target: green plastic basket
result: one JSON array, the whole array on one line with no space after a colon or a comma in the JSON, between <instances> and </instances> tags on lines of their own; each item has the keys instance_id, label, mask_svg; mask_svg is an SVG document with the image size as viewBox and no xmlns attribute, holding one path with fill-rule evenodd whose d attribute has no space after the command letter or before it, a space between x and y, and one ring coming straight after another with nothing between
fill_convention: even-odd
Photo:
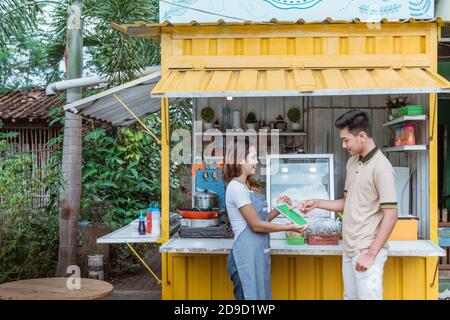
<instances>
[{"instance_id":1,"label":"green plastic basket","mask_svg":"<svg viewBox=\"0 0 450 320\"><path fill-rule=\"evenodd\" d=\"M402 107L395 110L395 116L397 117L409 115L423 115L424 111L424 109L423 105L409 105Z\"/></svg>"},{"instance_id":2,"label":"green plastic basket","mask_svg":"<svg viewBox=\"0 0 450 320\"><path fill-rule=\"evenodd\" d=\"M286 237L287 244L290 245L304 245L305 243L305 237Z\"/></svg>"}]
</instances>

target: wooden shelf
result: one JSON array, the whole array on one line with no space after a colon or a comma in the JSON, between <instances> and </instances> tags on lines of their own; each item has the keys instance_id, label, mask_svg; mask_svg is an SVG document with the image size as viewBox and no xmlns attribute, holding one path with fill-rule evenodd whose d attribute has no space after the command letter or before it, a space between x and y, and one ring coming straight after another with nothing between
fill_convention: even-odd
<instances>
[{"instance_id":1,"label":"wooden shelf","mask_svg":"<svg viewBox=\"0 0 450 320\"><path fill-rule=\"evenodd\" d=\"M411 121L426 121L427 117L426 115L418 115L414 116L403 116L390 121L382 124L383 127L390 126L397 124L398 124Z\"/></svg>"},{"instance_id":2,"label":"wooden shelf","mask_svg":"<svg viewBox=\"0 0 450 320\"><path fill-rule=\"evenodd\" d=\"M450 227L450 222L439 222L438 225L438 227Z\"/></svg>"},{"instance_id":3,"label":"wooden shelf","mask_svg":"<svg viewBox=\"0 0 450 320\"><path fill-rule=\"evenodd\" d=\"M199 160L208 161L220 161L224 159L224 157L218 156L208 156L206 157L196 157L195 159ZM256 158L261 159L266 159L266 156L259 156Z\"/></svg>"},{"instance_id":4,"label":"wooden shelf","mask_svg":"<svg viewBox=\"0 0 450 320\"><path fill-rule=\"evenodd\" d=\"M383 147L382 150L384 152L394 152L413 151L425 151L428 149L427 145L413 145L411 146L403 146L387 147Z\"/></svg>"}]
</instances>

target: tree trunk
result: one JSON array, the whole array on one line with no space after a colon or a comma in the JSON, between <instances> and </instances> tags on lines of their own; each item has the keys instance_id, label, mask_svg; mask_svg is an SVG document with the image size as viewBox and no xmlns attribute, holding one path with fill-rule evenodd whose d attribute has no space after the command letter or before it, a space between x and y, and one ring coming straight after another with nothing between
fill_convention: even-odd
<instances>
[{"instance_id":1,"label":"tree trunk","mask_svg":"<svg viewBox=\"0 0 450 320\"><path fill-rule=\"evenodd\" d=\"M67 272L67 268L72 265L76 265L76 245L79 215L81 192L81 161L82 139L82 117L70 112L65 112L64 135L62 166L62 170L64 181L64 185L60 199L60 232L58 264L56 274L57 277L61 277L70 276ZM69 8L69 16L67 25L68 33L66 48L67 55L66 66L67 79L81 78L82 74L83 61L82 56L82 38L81 7L78 1L75 1ZM81 98L81 88L76 88L67 90L67 103L71 103Z\"/></svg>"}]
</instances>

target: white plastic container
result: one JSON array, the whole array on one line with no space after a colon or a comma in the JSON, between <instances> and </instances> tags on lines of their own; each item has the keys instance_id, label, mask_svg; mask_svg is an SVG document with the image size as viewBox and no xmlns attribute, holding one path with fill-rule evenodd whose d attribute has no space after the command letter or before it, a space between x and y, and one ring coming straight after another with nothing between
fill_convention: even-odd
<instances>
[{"instance_id":1,"label":"white plastic container","mask_svg":"<svg viewBox=\"0 0 450 320\"><path fill-rule=\"evenodd\" d=\"M103 262L104 256L99 254L95 254L97 255L89 255L87 256L88 260L87 263L88 273L88 277L92 279L103 280L104 280L104 272L103 268L104 264Z\"/></svg>"},{"instance_id":2,"label":"white plastic container","mask_svg":"<svg viewBox=\"0 0 450 320\"><path fill-rule=\"evenodd\" d=\"M133 236L135 236L139 234L138 232L139 220L140 219L137 219L131 222L131 228Z\"/></svg>"},{"instance_id":3,"label":"white plastic container","mask_svg":"<svg viewBox=\"0 0 450 320\"><path fill-rule=\"evenodd\" d=\"M157 208L153 208L152 213L152 230L151 234L159 237L161 234L161 214L160 209L156 207Z\"/></svg>"},{"instance_id":4,"label":"white plastic container","mask_svg":"<svg viewBox=\"0 0 450 320\"><path fill-rule=\"evenodd\" d=\"M233 129L241 129L241 112L239 111L233 111Z\"/></svg>"}]
</instances>

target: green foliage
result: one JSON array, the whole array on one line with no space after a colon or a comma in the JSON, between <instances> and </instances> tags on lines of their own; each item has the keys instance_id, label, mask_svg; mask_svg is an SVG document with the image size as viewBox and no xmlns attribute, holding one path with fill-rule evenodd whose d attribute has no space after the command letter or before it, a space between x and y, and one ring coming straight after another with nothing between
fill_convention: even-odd
<instances>
[{"instance_id":1,"label":"green foliage","mask_svg":"<svg viewBox=\"0 0 450 320\"><path fill-rule=\"evenodd\" d=\"M287 116L290 121L294 123L298 122L299 121L301 117L301 113L299 109L294 107L288 110Z\"/></svg>"},{"instance_id":2,"label":"green foliage","mask_svg":"<svg viewBox=\"0 0 450 320\"><path fill-rule=\"evenodd\" d=\"M0 283L27 278L49 277L53 276L56 268L58 248L58 237L59 217L57 212L33 209L29 210L18 215L5 216L4 212L1 213L2 217L2 224L0 228L1 237L0 242Z\"/></svg>"},{"instance_id":3,"label":"green foliage","mask_svg":"<svg viewBox=\"0 0 450 320\"><path fill-rule=\"evenodd\" d=\"M95 125L83 136L83 160L81 218L92 221L101 221L111 228L115 229L128 223L137 218L139 210L147 208L150 202L160 203L161 160L160 153L160 147L150 135L144 132L139 125L120 129L116 132L110 129ZM170 115L171 119L171 129L185 128L190 130L191 122L191 107L188 102L171 107ZM145 117L145 123L156 135L160 137L160 113ZM180 188L181 172L182 168L172 164L170 168L171 172L171 188L175 190Z\"/></svg>"},{"instance_id":4,"label":"green foliage","mask_svg":"<svg viewBox=\"0 0 450 320\"><path fill-rule=\"evenodd\" d=\"M208 123L209 123L213 120L215 115L214 110L210 107L206 107L201 110L201 116L202 120Z\"/></svg>"},{"instance_id":5,"label":"green foliage","mask_svg":"<svg viewBox=\"0 0 450 320\"><path fill-rule=\"evenodd\" d=\"M26 0L2 0L0 3L0 49L4 49L11 38L19 34L23 34L24 32L33 28L36 26L36 16L41 10L38 1Z\"/></svg>"},{"instance_id":6,"label":"green foliage","mask_svg":"<svg viewBox=\"0 0 450 320\"><path fill-rule=\"evenodd\" d=\"M100 74L106 75L111 79L110 84L122 83L135 78L136 72L148 66L159 64L160 53L158 44L154 44L147 40L128 36L112 28L110 24L113 22L121 24L139 21L154 22L158 21L157 8L157 1L141 0L127 1L119 0L97 1L92 1L90 14L95 22L94 33L94 38L97 43L100 44L94 54L94 61Z\"/></svg>"},{"instance_id":7,"label":"green foliage","mask_svg":"<svg viewBox=\"0 0 450 320\"><path fill-rule=\"evenodd\" d=\"M125 82L135 78L138 71L152 65L159 64L160 53L159 45L146 40L128 36L112 28L110 23L128 23L137 21L154 22L158 21L158 0L135 0L131 1L115 0L81 0L83 24L83 44L86 49L85 54L86 66L93 72L106 76L110 79L108 86ZM66 39L67 8L73 0L59 0L62 4L54 7L51 13L51 30L49 34L47 64L48 69L53 71L51 79L56 80L53 76L57 74L60 63L64 56Z\"/></svg>"},{"instance_id":8,"label":"green foliage","mask_svg":"<svg viewBox=\"0 0 450 320\"><path fill-rule=\"evenodd\" d=\"M61 63L64 57L66 47L68 7L74 0L1 0L0 5L0 71L0 91L35 86L43 86L50 82L58 81L64 78L64 74L61 70ZM107 76L110 80L108 86L128 81L135 78L137 73L146 67L159 64L160 54L159 45L146 40L128 36L117 31L111 27L111 23L128 23L137 21L158 22L158 0L135 0L131 1L115 0L80 0L82 11L83 28L84 60L88 73L95 73Z\"/></svg>"},{"instance_id":9,"label":"green foliage","mask_svg":"<svg viewBox=\"0 0 450 320\"><path fill-rule=\"evenodd\" d=\"M21 31L15 35L10 37L8 43L0 47L0 92L18 88L27 88L35 86L43 86L46 82L46 68L44 63L46 54L45 47L43 43L43 31L37 28L31 31Z\"/></svg>"},{"instance_id":10,"label":"green foliage","mask_svg":"<svg viewBox=\"0 0 450 320\"><path fill-rule=\"evenodd\" d=\"M58 229L59 217L54 205L57 200L57 196L61 183L59 167L49 165L45 168L44 179L39 178L43 175L33 168L34 156L29 153L23 153L13 152L6 144L4 140L8 135L0 133L0 264L0 283L7 281L53 275L56 266L58 247ZM37 207L35 203L35 196L44 184L50 196L50 200L46 207Z\"/></svg>"},{"instance_id":11,"label":"green foliage","mask_svg":"<svg viewBox=\"0 0 450 320\"><path fill-rule=\"evenodd\" d=\"M118 130L92 123L88 129L84 126L81 219L103 222L114 229L128 223L136 217L138 210L146 208L150 201L160 202L160 146L138 126ZM53 275L57 258L58 238L58 197L62 182L60 168L62 155L59 148L46 167L44 181L39 181L29 167L33 160L32 155L20 154L1 156L0 167L2 171L0 184L4 186L0 193L0 199L9 199L0 206L0 227L0 282L14 279ZM111 23L128 23L136 21L158 22L158 0L153 0L82 0L84 56L88 72L106 75L110 79L108 86L127 81L136 77L136 73L146 67L159 63L159 46L146 40L123 35L112 28ZM67 8L73 0L54 0L45 8L48 13L38 22L39 6L24 19L31 19L29 24L26 20L21 21L20 8L13 7L14 14L7 14L15 19L13 28L6 29L0 28L0 41L4 43L2 51L0 42L0 90L37 85L59 80L63 77L60 66L64 57L66 38ZM184 128L190 130L192 115L191 101L186 100L176 106L171 107L170 115L171 129ZM41 185L46 187L51 199L45 208L36 208L30 198ZM171 190L180 190L181 167L171 165ZM160 137L160 114L147 116L144 122ZM51 125L64 123L63 113L59 107L50 111ZM25 6L34 1L5 0L0 2L0 10L5 10L1 5L21 4ZM63 135L50 140L49 145L62 145ZM35 25L50 24L45 36ZM6 153L6 145L0 133L0 147ZM0 19L5 19L4 11L0 11ZM16 71L21 77L13 76Z\"/></svg>"},{"instance_id":12,"label":"green foliage","mask_svg":"<svg viewBox=\"0 0 450 320\"><path fill-rule=\"evenodd\" d=\"M254 112L249 112L246 118L246 123L256 123L257 121L257 120L256 116Z\"/></svg>"}]
</instances>

